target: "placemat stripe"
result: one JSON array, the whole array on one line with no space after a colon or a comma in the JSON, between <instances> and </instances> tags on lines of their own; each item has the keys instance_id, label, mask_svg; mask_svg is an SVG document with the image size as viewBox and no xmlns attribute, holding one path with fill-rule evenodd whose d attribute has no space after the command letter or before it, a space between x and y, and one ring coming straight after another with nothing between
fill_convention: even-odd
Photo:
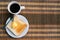
<instances>
[{"instance_id":1,"label":"placemat stripe","mask_svg":"<svg viewBox=\"0 0 60 40\"><path fill-rule=\"evenodd\" d=\"M56 6L60 6L60 3L55 3L43 2L19 2L19 4L24 5L47 5ZM0 5L8 5L9 2L0 2Z\"/></svg>"},{"instance_id":2,"label":"placemat stripe","mask_svg":"<svg viewBox=\"0 0 60 40\"><path fill-rule=\"evenodd\" d=\"M60 11L56 10L55 12L53 9L53 11L41 10L37 12L38 11L32 10L24 10L19 14L30 14L28 15L33 14L60 14ZM0 10L0 14L5 14L10 13L6 10ZM3 11L5 12L2 12ZM34 13L34 11L35 11L35 12ZM43 13L43 11L44 11L44 12Z\"/></svg>"},{"instance_id":3,"label":"placemat stripe","mask_svg":"<svg viewBox=\"0 0 60 40\"><path fill-rule=\"evenodd\" d=\"M38 35L38 34L28 34L24 38L59 38L60 36L55 36L60 34L48 34L47 36L45 36L46 34L42 34L40 35L40 34ZM0 37L11 38L7 36L7 34L5 34L3 35L2 33ZM42 37L41 35L43 35ZM37 36L36 35L37 35Z\"/></svg>"},{"instance_id":4,"label":"placemat stripe","mask_svg":"<svg viewBox=\"0 0 60 40\"><path fill-rule=\"evenodd\" d=\"M45 25L47 24L43 25L31 25L31 23L29 28L32 29L60 29L60 25ZM5 25L0 24L0 29L2 29L6 26Z\"/></svg>"},{"instance_id":5,"label":"placemat stripe","mask_svg":"<svg viewBox=\"0 0 60 40\"><path fill-rule=\"evenodd\" d=\"M23 2L48 2L55 3L59 3L60 1L60 0L3 0L3 3L4 2L16 1L17 1L20 2L18 1ZM0 2L2 2L2 0L0 0Z\"/></svg>"},{"instance_id":6,"label":"placemat stripe","mask_svg":"<svg viewBox=\"0 0 60 40\"><path fill-rule=\"evenodd\" d=\"M37 38L28 38L24 37L26 38L20 38L20 40L39 40L39 38L35 39ZM51 39L52 40L56 40L60 38L43 38L45 39L40 38L40 40L47 40ZM19 37L18 39L10 38L8 39L11 40L11 39L14 40L19 40ZM4 38L5 40L9 38ZM3 40L3 38L0 39Z\"/></svg>"},{"instance_id":7,"label":"placemat stripe","mask_svg":"<svg viewBox=\"0 0 60 40\"><path fill-rule=\"evenodd\" d=\"M60 10L60 8L46 8L42 7L44 8L36 7L26 7L25 11L26 10L38 10L36 11L41 10L55 10L53 11L57 10ZM5 9L7 9L7 7L0 7L0 10Z\"/></svg>"}]
</instances>

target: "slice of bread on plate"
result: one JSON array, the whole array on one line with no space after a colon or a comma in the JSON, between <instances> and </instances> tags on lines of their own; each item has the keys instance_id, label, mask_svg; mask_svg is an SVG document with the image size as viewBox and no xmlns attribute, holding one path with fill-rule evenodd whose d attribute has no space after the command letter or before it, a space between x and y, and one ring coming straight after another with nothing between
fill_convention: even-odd
<instances>
[{"instance_id":1,"label":"slice of bread on plate","mask_svg":"<svg viewBox=\"0 0 60 40\"><path fill-rule=\"evenodd\" d=\"M19 36L24 30L27 26L27 24L21 20L16 16L15 15L13 21L10 21L7 26L8 29L17 36Z\"/></svg>"}]
</instances>

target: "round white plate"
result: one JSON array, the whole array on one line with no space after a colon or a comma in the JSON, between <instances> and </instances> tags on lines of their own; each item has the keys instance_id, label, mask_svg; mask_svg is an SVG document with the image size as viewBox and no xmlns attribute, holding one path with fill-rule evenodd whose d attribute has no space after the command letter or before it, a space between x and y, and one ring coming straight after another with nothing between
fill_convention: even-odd
<instances>
[{"instance_id":1,"label":"round white plate","mask_svg":"<svg viewBox=\"0 0 60 40\"><path fill-rule=\"evenodd\" d=\"M21 15L18 15L16 16L27 24L27 26L23 32L18 36L16 36L7 29L7 27L5 27L6 29L6 31L11 37L16 38L20 38L26 35L28 31L29 27L29 25L28 21L25 17ZM9 17L8 20L6 21L6 25L10 19Z\"/></svg>"}]
</instances>

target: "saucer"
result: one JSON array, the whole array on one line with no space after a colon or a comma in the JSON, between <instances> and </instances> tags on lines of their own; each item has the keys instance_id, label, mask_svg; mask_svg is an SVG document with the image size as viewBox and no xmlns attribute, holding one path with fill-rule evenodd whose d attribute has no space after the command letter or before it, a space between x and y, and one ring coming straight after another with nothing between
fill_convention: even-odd
<instances>
[{"instance_id":1,"label":"saucer","mask_svg":"<svg viewBox=\"0 0 60 40\"><path fill-rule=\"evenodd\" d=\"M16 16L27 24L27 26L22 33L18 36L14 35L9 29L8 30L6 26L5 29L6 27L6 31L11 37L16 38L20 38L26 35L28 31L29 27L29 25L28 21L25 17L21 15L18 15ZM6 22L6 25L9 21L10 20L11 21L9 17Z\"/></svg>"}]
</instances>

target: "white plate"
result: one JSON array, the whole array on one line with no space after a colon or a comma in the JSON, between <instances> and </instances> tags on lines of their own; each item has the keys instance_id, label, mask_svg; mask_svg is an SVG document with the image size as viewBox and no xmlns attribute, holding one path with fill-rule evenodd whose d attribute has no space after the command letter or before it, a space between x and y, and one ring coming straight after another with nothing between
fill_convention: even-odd
<instances>
[{"instance_id":1,"label":"white plate","mask_svg":"<svg viewBox=\"0 0 60 40\"><path fill-rule=\"evenodd\" d=\"M5 27L6 29L6 31L11 37L16 38L20 38L26 35L28 31L29 27L29 25L28 21L25 17L21 15L17 15L19 19L20 19L26 23L27 25L27 26L23 32L18 36L16 36L7 29L7 27ZM6 21L6 25L10 19L9 17L8 20Z\"/></svg>"}]
</instances>

